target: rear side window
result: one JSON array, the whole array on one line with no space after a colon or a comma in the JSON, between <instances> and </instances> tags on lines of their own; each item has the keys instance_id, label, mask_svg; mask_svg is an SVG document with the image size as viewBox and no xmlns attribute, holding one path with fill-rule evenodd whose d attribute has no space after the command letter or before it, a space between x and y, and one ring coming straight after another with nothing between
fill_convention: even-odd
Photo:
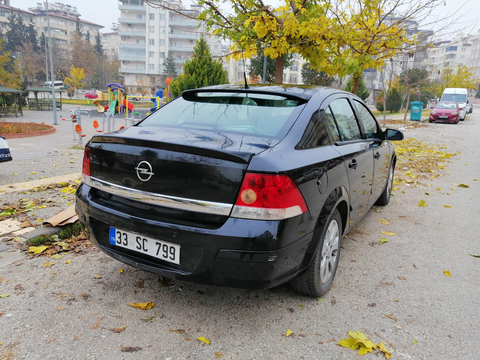
<instances>
[{"instance_id":1,"label":"rear side window","mask_svg":"<svg viewBox=\"0 0 480 360\"><path fill-rule=\"evenodd\" d=\"M365 131L365 135L367 139L374 139L379 138L379 129L376 121L364 104L363 104L358 101L354 100L354 103L357 109L359 115L359 119L362 124Z\"/></svg>"},{"instance_id":2,"label":"rear side window","mask_svg":"<svg viewBox=\"0 0 480 360\"><path fill-rule=\"evenodd\" d=\"M361 133L352 108L348 100L343 98L332 101L330 107L336 122L339 131L340 137L342 141L347 141L361 139Z\"/></svg>"},{"instance_id":3,"label":"rear side window","mask_svg":"<svg viewBox=\"0 0 480 360\"><path fill-rule=\"evenodd\" d=\"M221 132L236 132L250 135L280 138L286 134L303 107L305 100L284 96L260 93L228 92L200 92L186 94L163 107L158 110L138 126L166 126L200 130L211 130Z\"/></svg>"}]
</instances>

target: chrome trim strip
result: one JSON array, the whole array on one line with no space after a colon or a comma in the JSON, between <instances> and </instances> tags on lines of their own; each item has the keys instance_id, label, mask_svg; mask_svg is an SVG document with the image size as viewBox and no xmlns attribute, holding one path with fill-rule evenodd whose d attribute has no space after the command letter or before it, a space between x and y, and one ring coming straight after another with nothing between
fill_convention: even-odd
<instances>
[{"instance_id":1,"label":"chrome trim strip","mask_svg":"<svg viewBox=\"0 0 480 360\"><path fill-rule=\"evenodd\" d=\"M130 199L150 204L188 211L227 216L230 214L233 204L229 204L213 202L183 198L157 194L129 188L117 185L82 174L82 179L85 184L91 187L99 189L108 193L124 197Z\"/></svg>"}]
</instances>

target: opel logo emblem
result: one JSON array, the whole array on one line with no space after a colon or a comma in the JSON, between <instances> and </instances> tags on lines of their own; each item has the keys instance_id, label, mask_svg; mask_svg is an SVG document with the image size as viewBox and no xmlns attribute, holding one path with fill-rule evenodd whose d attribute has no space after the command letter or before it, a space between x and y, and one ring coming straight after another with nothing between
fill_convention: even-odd
<instances>
[{"instance_id":1,"label":"opel logo emblem","mask_svg":"<svg viewBox=\"0 0 480 360\"><path fill-rule=\"evenodd\" d=\"M137 166L135 169L136 169L137 176L140 180L145 182L149 180L154 174L152 171L152 167L149 162L145 161L141 161Z\"/></svg>"}]
</instances>

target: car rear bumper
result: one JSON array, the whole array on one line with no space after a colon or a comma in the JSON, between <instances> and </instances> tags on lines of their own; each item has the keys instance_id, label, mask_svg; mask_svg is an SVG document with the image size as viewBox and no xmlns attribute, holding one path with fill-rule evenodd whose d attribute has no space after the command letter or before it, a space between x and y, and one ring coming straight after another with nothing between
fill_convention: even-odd
<instances>
[{"instance_id":1,"label":"car rear bumper","mask_svg":"<svg viewBox=\"0 0 480 360\"><path fill-rule=\"evenodd\" d=\"M89 229L92 242L100 249L108 255L131 266L167 277L209 284L254 289L269 288L287 281L297 275L305 261L306 254L314 233L306 233L298 230L298 224L306 221L301 216L283 221L269 221L247 220L230 218L217 229L198 228L133 217L100 205L89 199L89 187L83 184L77 192L76 211L80 219ZM180 265L175 264L113 245L109 243L109 226L181 245Z\"/></svg>"}]
</instances>

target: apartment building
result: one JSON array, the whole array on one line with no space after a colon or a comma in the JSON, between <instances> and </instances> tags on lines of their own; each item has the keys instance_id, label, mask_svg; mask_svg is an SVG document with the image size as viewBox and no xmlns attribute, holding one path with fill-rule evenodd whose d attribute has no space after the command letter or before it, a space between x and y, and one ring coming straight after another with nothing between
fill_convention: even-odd
<instances>
[{"instance_id":1,"label":"apartment building","mask_svg":"<svg viewBox=\"0 0 480 360\"><path fill-rule=\"evenodd\" d=\"M427 56L425 60L426 68L429 71L431 80L440 80L445 69L450 68L454 74L459 66L469 66L469 59L471 58L472 42L469 38L459 35L453 39L434 43L432 47L428 49Z\"/></svg>"},{"instance_id":2,"label":"apartment building","mask_svg":"<svg viewBox=\"0 0 480 360\"><path fill-rule=\"evenodd\" d=\"M120 38L117 30L112 32L104 33L100 34L101 38L101 42L104 50L105 55L106 55L110 58L118 58L119 52L119 42Z\"/></svg>"},{"instance_id":3,"label":"apartment building","mask_svg":"<svg viewBox=\"0 0 480 360\"><path fill-rule=\"evenodd\" d=\"M19 15L22 17L24 24L28 26L29 22L33 22L34 16L31 12L10 6L10 0L0 0L0 31L4 34L7 30L7 25L9 22L8 17L12 14Z\"/></svg>"},{"instance_id":4,"label":"apartment building","mask_svg":"<svg viewBox=\"0 0 480 360\"><path fill-rule=\"evenodd\" d=\"M119 53L120 67L119 71L124 78L125 86L154 86L156 77L164 73L163 62L170 52L173 56L176 66L177 74L181 74L185 60L193 56L195 42L203 36L209 45L212 56L220 56L222 45L218 39L208 35L204 24L195 19L200 12L199 7L192 5L187 9L180 0L169 0L165 2L168 7L175 8L175 11L151 6L141 0L119 0L119 8L120 12L118 36L120 36Z\"/></svg>"}]
</instances>

